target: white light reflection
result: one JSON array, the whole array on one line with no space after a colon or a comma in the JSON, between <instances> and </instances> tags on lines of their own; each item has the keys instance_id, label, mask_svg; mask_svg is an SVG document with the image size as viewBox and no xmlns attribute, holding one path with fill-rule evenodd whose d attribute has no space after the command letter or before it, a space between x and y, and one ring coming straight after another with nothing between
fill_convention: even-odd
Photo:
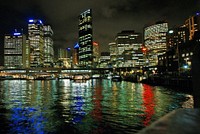
<instances>
[{"instance_id":1,"label":"white light reflection","mask_svg":"<svg viewBox=\"0 0 200 134\"><path fill-rule=\"evenodd\" d=\"M23 103L23 104L28 102L30 100L26 98L29 96L26 91L26 83L27 85L26 81L20 80L11 80L13 81L8 80L7 82L7 86L5 88L7 91L6 95L5 93L6 99L7 101L13 104L10 104L11 108L12 107L19 104L19 103Z\"/></svg>"}]
</instances>

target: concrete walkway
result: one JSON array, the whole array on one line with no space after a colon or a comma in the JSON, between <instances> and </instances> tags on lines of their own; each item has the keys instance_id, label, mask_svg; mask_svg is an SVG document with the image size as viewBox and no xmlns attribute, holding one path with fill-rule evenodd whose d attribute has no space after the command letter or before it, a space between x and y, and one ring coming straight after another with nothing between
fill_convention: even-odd
<instances>
[{"instance_id":1,"label":"concrete walkway","mask_svg":"<svg viewBox=\"0 0 200 134\"><path fill-rule=\"evenodd\" d=\"M175 110L161 118L157 121L152 124L148 127L145 128L138 133L139 134L200 134L200 109L177 109L179 110Z\"/></svg>"}]
</instances>

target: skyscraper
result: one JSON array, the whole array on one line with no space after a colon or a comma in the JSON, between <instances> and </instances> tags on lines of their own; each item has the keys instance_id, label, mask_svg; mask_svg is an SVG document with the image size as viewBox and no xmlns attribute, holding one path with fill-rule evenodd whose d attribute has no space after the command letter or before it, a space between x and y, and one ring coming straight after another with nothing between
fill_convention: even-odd
<instances>
[{"instance_id":1,"label":"skyscraper","mask_svg":"<svg viewBox=\"0 0 200 134\"><path fill-rule=\"evenodd\" d=\"M116 62L117 58L118 51L117 44L114 42L112 42L107 45L109 45L110 59L111 57L110 61L114 64Z\"/></svg>"},{"instance_id":2,"label":"skyscraper","mask_svg":"<svg viewBox=\"0 0 200 134\"><path fill-rule=\"evenodd\" d=\"M21 33L16 32L12 35L6 35L4 38L4 67L7 68L24 68L28 67L28 64L25 63L29 61L26 61L26 46L27 48L26 40L26 36Z\"/></svg>"},{"instance_id":3,"label":"skyscraper","mask_svg":"<svg viewBox=\"0 0 200 134\"><path fill-rule=\"evenodd\" d=\"M158 55L161 55L165 53L166 51L167 46L166 45L166 34L168 30L168 23L166 22L160 21L162 22L158 22L152 25L148 26L144 28L144 43L147 48L148 52L147 52L149 64L149 66L156 66L158 63Z\"/></svg>"},{"instance_id":4,"label":"skyscraper","mask_svg":"<svg viewBox=\"0 0 200 134\"><path fill-rule=\"evenodd\" d=\"M94 66L92 67L96 67L98 65L99 59L99 44L97 42L93 42L93 61L94 65L93 63Z\"/></svg>"},{"instance_id":5,"label":"skyscraper","mask_svg":"<svg viewBox=\"0 0 200 134\"><path fill-rule=\"evenodd\" d=\"M74 46L74 47L72 55L73 66L76 67L78 65L79 61L78 56L79 58L78 54L79 44L77 42Z\"/></svg>"},{"instance_id":6,"label":"skyscraper","mask_svg":"<svg viewBox=\"0 0 200 134\"><path fill-rule=\"evenodd\" d=\"M92 21L92 11L90 8L79 15L79 26L78 24L79 32L79 65L83 67L91 68L93 65L93 38Z\"/></svg>"},{"instance_id":7,"label":"skyscraper","mask_svg":"<svg viewBox=\"0 0 200 134\"><path fill-rule=\"evenodd\" d=\"M138 50L141 50L142 40L141 34L139 33L137 33L133 30L125 30L127 31L123 31L117 34L115 41L116 41L117 49L117 61L116 66L121 67L134 67L139 64L139 59L140 55L138 58ZM140 51L140 53L139 56L141 53Z\"/></svg>"},{"instance_id":8,"label":"skyscraper","mask_svg":"<svg viewBox=\"0 0 200 134\"><path fill-rule=\"evenodd\" d=\"M53 35L53 30L52 30L50 25L45 25L44 28L44 66L52 66L54 61L53 58L54 60L54 56L53 41L52 37Z\"/></svg>"},{"instance_id":9,"label":"skyscraper","mask_svg":"<svg viewBox=\"0 0 200 134\"><path fill-rule=\"evenodd\" d=\"M72 63L71 59L71 56L69 56L69 52L68 49L60 48L58 50L58 61L57 62L59 67L71 68L69 67L71 67L71 61Z\"/></svg>"},{"instance_id":10,"label":"skyscraper","mask_svg":"<svg viewBox=\"0 0 200 134\"><path fill-rule=\"evenodd\" d=\"M38 19L32 20L33 19L29 20L28 29L28 36L30 47L30 67L38 67L43 66L44 60L44 37L43 24L41 20L36 20Z\"/></svg>"},{"instance_id":11,"label":"skyscraper","mask_svg":"<svg viewBox=\"0 0 200 134\"><path fill-rule=\"evenodd\" d=\"M174 27L174 28L168 30L167 35L167 47L168 49L172 48L176 48L180 45L187 42L188 40L189 42L189 31L187 27L186 28L184 24L183 26L178 27Z\"/></svg>"}]
</instances>

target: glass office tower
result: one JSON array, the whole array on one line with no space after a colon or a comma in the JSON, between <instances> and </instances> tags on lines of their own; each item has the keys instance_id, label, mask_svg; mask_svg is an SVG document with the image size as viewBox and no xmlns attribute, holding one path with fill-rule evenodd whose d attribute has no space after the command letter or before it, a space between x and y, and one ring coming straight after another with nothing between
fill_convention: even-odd
<instances>
[{"instance_id":1,"label":"glass office tower","mask_svg":"<svg viewBox=\"0 0 200 134\"><path fill-rule=\"evenodd\" d=\"M26 63L26 57L25 53L26 49L26 36L21 33L17 33L17 32L12 35L5 35L4 40L4 67L7 68L25 68L29 66Z\"/></svg>"},{"instance_id":2,"label":"glass office tower","mask_svg":"<svg viewBox=\"0 0 200 134\"><path fill-rule=\"evenodd\" d=\"M166 22L158 22L154 24L146 27L144 29L144 43L147 48L148 52L147 51L148 59L148 66L156 66L158 63L158 56L163 54L165 53L167 48L166 43L166 34L168 30L168 23Z\"/></svg>"},{"instance_id":3,"label":"glass office tower","mask_svg":"<svg viewBox=\"0 0 200 134\"><path fill-rule=\"evenodd\" d=\"M51 67L53 64L54 60L54 56L53 41L52 37L53 35L53 30L52 30L50 25L45 25L44 28L44 66L47 67Z\"/></svg>"},{"instance_id":4,"label":"glass office tower","mask_svg":"<svg viewBox=\"0 0 200 134\"><path fill-rule=\"evenodd\" d=\"M28 36L30 47L30 67L40 67L44 66L44 37L43 24L41 20L36 20L38 19L32 20L33 19L29 20L28 27Z\"/></svg>"},{"instance_id":5,"label":"glass office tower","mask_svg":"<svg viewBox=\"0 0 200 134\"><path fill-rule=\"evenodd\" d=\"M85 68L89 68L93 67L93 38L92 21L92 11L90 8L79 15L79 26L78 24L79 32L79 64L80 66Z\"/></svg>"}]
</instances>

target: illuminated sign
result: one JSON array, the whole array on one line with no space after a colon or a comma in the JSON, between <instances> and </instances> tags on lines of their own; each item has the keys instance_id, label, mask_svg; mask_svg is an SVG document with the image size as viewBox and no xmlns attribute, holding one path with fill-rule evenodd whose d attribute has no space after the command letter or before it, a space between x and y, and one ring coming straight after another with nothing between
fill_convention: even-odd
<instances>
[{"instance_id":1,"label":"illuminated sign","mask_svg":"<svg viewBox=\"0 0 200 134\"><path fill-rule=\"evenodd\" d=\"M31 19L29 21L30 23L35 21Z\"/></svg>"},{"instance_id":2,"label":"illuminated sign","mask_svg":"<svg viewBox=\"0 0 200 134\"><path fill-rule=\"evenodd\" d=\"M79 48L79 44L77 43L74 47L74 49L78 49Z\"/></svg>"},{"instance_id":3,"label":"illuminated sign","mask_svg":"<svg viewBox=\"0 0 200 134\"><path fill-rule=\"evenodd\" d=\"M40 20L39 21L42 25L42 21Z\"/></svg>"},{"instance_id":4,"label":"illuminated sign","mask_svg":"<svg viewBox=\"0 0 200 134\"><path fill-rule=\"evenodd\" d=\"M14 36L18 36L22 34L20 33L14 33Z\"/></svg>"}]
</instances>

